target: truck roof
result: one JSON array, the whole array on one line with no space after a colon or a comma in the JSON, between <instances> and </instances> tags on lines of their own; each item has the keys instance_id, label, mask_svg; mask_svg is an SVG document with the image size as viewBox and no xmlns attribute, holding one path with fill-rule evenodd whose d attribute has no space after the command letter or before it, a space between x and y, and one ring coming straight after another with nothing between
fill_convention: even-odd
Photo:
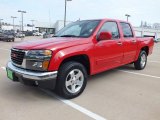
<instances>
[{"instance_id":1,"label":"truck roof","mask_svg":"<svg viewBox=\"0 0 160 120\"><path fill-rule=\"evenodd\" d=\"M94 20L107 21L114 21L121 22L130 23L124 20L112 19L108 18L104 18L102 19L87 19L90 20ZM83 21L82 19L81 21Z\"/></svg>"}]
</instances>

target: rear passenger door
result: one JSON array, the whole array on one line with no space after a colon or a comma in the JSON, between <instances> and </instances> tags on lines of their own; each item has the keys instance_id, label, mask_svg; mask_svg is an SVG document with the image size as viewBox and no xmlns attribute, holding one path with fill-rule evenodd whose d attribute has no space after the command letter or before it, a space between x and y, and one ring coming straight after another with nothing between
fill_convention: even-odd
<instances>
[{"instance_id":1,"label":"rear passenger door","mask_svg":"<svg viewBox=\"0 0 160 120\"><path fill-rule=\"evenodd\" d=\"M135 37L134 36L133 32L129 23L121 22L120 24L122 29L123 37L123 41L124 39L123 43L124 55L123 59L123 63L126 64L134 61L134 60L136 56L137 48L137 42Z\"/></svg>"}]
</instances>

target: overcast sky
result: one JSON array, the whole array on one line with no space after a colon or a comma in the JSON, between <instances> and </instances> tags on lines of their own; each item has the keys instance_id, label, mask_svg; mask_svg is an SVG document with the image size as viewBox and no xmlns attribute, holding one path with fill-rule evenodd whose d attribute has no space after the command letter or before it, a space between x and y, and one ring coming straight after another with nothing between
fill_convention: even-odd
<instances>
[{"instance_id":1,"label":"overcast sky","mask_svg":"<svg viewBox=\"0 0 160 120\"><path fill-rule=\"evenodd\" d=\"M141 20L150 23L160 22L160 0L72 0L71 2L67 2L67 20L72 21L78 20L79 18L82 19L91 19L108 18L112 18L117 19L126 20L125 14L127 13L131 15L131 19L130 17L129 20L134 26L139 26L141 22ZM23 10L27 11L27 12L24 17L24 22L27 23L31 23L30 20L33 19L42 22L49 22L49 18L51 18L51 21L54 22L57 20L63 20L64 16L64 1L66 0L0 0L0 18L3 18L6 23L6 21L11 23L11 19L10 16L14 16L19 17L16 19L16 23L18 24L20 20L20 13L17 12L17 10Z\"/></svg>"}]
</instances>

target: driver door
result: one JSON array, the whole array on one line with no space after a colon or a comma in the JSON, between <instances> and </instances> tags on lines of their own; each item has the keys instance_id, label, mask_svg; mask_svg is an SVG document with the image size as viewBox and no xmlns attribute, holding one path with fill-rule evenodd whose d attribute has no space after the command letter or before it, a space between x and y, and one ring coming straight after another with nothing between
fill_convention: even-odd
<instances>
[{"instance_id":1,"label":"driver door","mask_svg":"<svg viewBox=\"0 0 160 120\"><path fill-rule=\"evenodd\" d=\"M123 44L121 38L120 40L120 35L117 23L115 22L107 22L105 23L104 23L99 32L99 33L104 32L108 32L112 33L112 39L108 40L98 41L96 45L95 46L94 50L95 56L95 70L98 72L104 71L111 68L116 67L121 65L123 57Z\"/></svg>"}]
</instances>

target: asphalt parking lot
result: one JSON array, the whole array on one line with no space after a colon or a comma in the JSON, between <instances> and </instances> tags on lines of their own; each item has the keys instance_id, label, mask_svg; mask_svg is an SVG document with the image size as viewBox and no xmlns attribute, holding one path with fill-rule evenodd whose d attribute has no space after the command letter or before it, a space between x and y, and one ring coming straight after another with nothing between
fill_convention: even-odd
<instances>
[{"instance_id":1,"label":"asphalt parking lot","mask_svg":"<svg viewBox=\"0 0 160 120\"><path fill-rule=\"evenodd\" d=\"M127 65L119 68L104 72L100 74L90 77L86 88L82 95L72 100L64 100L60 98L50 91L37 88L33 87L25 86L19 83L15 83L11 81L7 78L5 70L5 66L9 58L10 51L9 50L13 44L21 42L21 39L16 39L16 43L8 42L4 42L0 41L0 105L0 120L91 120L89 119L108 120L160 120L160 43L155 45L153 54L148 58L148 62L147 66L144 70L140 71L134 70L133 65ZM34 40L42 39L39 37L27 37L24 41L31 39L36 39Z\"/></svg>"}]
</instances>

